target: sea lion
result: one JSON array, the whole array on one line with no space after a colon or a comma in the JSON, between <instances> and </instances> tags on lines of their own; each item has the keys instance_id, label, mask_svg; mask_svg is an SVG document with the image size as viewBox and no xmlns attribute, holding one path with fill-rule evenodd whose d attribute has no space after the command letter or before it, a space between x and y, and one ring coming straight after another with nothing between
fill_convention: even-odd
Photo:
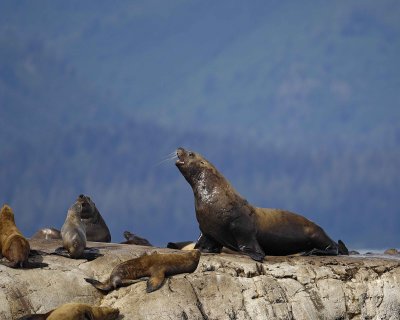
<instances>
[{"instance_id":1,"label":"sea lion","mask_svg":"<svg viewBox=\"0 0 400 320\"><path fill-rule=\"evenodd\" d=\"M8 205L4 205L1 210L0 215L0 245L1 255L5 257L9 260L9 263L3 263L6 265L13 268L18 267L22 267L27 266L30 250L30 246L28 241L22 234L15 224L14 215L12 209Z\"/></svg>"},{"instance_id":2,"label":"sea lion","mask_svg":"<svg viewBox=\"0 0 400 320\"><path fill-rule=\"evenodd\" d=\"M129 244L147 246L152 246L152 245L148 240L138 236L128 231L125 231L123 234L126 240L126 241L120 243L123 244Z\"/></svg>"},{"instance_id":3,"label":"sea lion","mask_svg":"<svg viewBox=\"0 0 400 320\"><path fill-rule=\"evenodd\" d=\"M146 291L149 293L159 289L163 284L166 276L169 276L182 273L190 273L196 270L200 257L200 253L197 249L183 253L165 254L154 253L150 255L146 255L126 261L116 266L112 271L110 276L106 282L102 283L94 279L85 278L86 281L98 289L104 292L108 292L122 286L127 286L137 282L145 280L144 278L150 277L147 282L147 286Z\"/></svg>"},{"instance_id":4,"label":"sea lion","mask_svg":"<svg viewBox=\"0 0 400 320\"><path fill-rule=\"evenodd\" d=\"M47 240L54 239L61 239L61 233L59 229L53 228L49 227L51 228L43 228L37 231L31 238L32 239L43 239Z\"/></svg>"},{"instance_id":5,"label":"sea lion","mask_svg":"<svg viewBox=\"0 0 400 320\"><path fill-rule=\"evenodd\" d=\"M172 249L176 249L185 251L188 250L193 250L195 246L196 242L188 241L183 241L181 242L168 242L166 247Z\"/></svg>"},{"instance_id":6,"label":"sea lion","mask_svg":"<svg viewBox=\"0 0 400 320\"><path fill-rule=\"evenodd\" d=\"M86 246L86 238L85 225L81 220L80 213L82 209L80 203L76 203L68 210L66 219L62 227L61 232L62 239L63 243L63 247L68 251L71 258L78 259L83 257L84 250Z\"/></svg>"},{"instance_id":7,"label":"sea lion","mask_svg":"<svg viewBox=\"0 0 400 320\"><path fill-rule=\"evenodd\" d=\"M112 320L116 319L119 315L119 310L115 308L108 307L104 307L92 306L88 304L76 303L66 303L51 311L45 314L41 314L27 315L20 318L18 320L80 320Z\"/></svg>"},{"instance_id":8,"label":"sea lion","mask_svg":"<svg viewBox=\"0 0 400 320\"><path fill-rule=\"evenodd\" d=\"M220 172L207 160L199 154L182 148L178 148L176 166L193 189L196 215L202 235L197 242L195 247L201 251L219 253L223 246L235 251L240 251L257 261L263 261L265 254L274 255L287 255L302 252L308 252L305 254L326 255L335 255L348 253L347 249L341 240L339 244L330 239L321 227L302 216L285 210L254 207L236 191Z\"/></svg>"},{"instance_id":9,"label":"sea lion","mask_svg":"<svg viewBox=\"0 0 400 320\"><path fill-rule=\"evenodd\" d=\"M389 255L399 255L400 253L397 249L393 248L391 248L386 250L385 249L384 254Z\"/></svg>"},{"instance_id":10,"label":"sea lion","mask_svg":"<svg viewBox=\"0 0 400 320\"><path fill-rule=\"evenodd\" d=\"M81 205L81 210L80 215L83 222L86 228L86 236L88 241L103 242L111 242L111 235L109 230L105 222L97 208L95 204L90 197L82 194L77 197L76 203Z\"/></svg>"}]
</instances>

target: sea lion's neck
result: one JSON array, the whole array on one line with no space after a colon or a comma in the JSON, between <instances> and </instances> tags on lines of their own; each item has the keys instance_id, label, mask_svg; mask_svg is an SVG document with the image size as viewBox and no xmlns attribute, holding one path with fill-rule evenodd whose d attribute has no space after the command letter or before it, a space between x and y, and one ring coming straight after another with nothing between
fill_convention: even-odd
<instances>
[{"instance_id":1,"label":"sea lion's neck","mask_svg":"<svg viewBox=\"0 0 400 320\"><path fill-rule=\"evenodd\" d=\"M230 193L232 187L222 174L215 170L202 170L193 180L191 184L196 199L204 204L214 202L220 198L222 194Z\"/></svg>"}]
</instances>

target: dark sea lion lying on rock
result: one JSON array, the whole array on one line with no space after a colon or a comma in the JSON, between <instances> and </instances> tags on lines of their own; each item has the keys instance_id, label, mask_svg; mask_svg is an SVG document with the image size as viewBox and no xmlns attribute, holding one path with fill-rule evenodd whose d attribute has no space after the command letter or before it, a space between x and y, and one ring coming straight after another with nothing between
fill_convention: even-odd
<instances>
[{"instance_id":1,"label":"dark sea lion lying on rock","mask_svg":"<svg viewBox=\"0 0 400 320\"><path fill-rule=\"evenodd\" d=\"M102 283L94 279L85 278L86 281L98 289L104 292L108 292L123 286L127 286L150 277L147 282L147 287L146 291L149 293L158 289L164 284L165 277L182 273L190 273L196 270L200 257L200 253L197 249L183 253L167 254L161 254L155 253L148 255L146 255L126 261L118 265L113 269L109 278L106 282Z\"/></svg>"},{"instance_id":2,"label":"dark sea lion lying on rock","mask_svg":"<svg viewBox=\"0 0 400 320\"><path fill-rule=\"evenodd\" d=\"M152 245L148 240L138 236L128 231L125 231L123 234L126 240L126 241L120 243L123 244L129 244L145 246L152 246Z\"/></svg>"},{"instance_id":3,"label":"dark sea lion lying on rock","mask_svg":"<svg viewBox=\"0 0 400 320\"><path fill-rule=\"evenodd\" d=\"M21 231L16 226L14 218L14 214L12 210L8 205L4 205L1 210L0 215L0 249L1 255L5 257L10 262L2 264L13 268L20 267L28 267L28 259L30 252L30 247L29 243L26 238L22 235Z\"/></svg>"},{"instance_id":4,"label":"dark sea lion lying on rock","mask_svg":"<svg viewBox=\"0 0 400 320\"><path fill-rule=\"evenodd\" d=\"M319 226L302 216L285 210L260 208L252 206L242 197L238 193L215 167L200 154L180 148L176 150L178 159L175 164L192 188L194 194L196 215L202 235L195 246L203 252L210 252L219 253L223 246L235 251L240 251L257 261L262 261L266 254L273 255L287 255L301 252L318 255L329 255L348 254L347 248L340 240L338 245Z\"/></svg>"}]
</instances>

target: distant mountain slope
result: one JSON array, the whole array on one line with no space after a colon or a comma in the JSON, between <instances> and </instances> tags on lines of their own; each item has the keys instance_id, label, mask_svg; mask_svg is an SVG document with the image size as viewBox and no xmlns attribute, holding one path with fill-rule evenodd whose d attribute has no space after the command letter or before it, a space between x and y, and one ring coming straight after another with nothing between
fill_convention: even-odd
<instances>
[{"instance_id":1,"label":"distant mountain slope","mask_svg":"<svg viewBox=\"0 0 400 320\"><path fill-rule=\"evenodd\" d=\"M320 2L310 1L252 1L252 4L228 1L208 2L157 1L81 2L45 2L39 11L36 4L26 2L24 10L11 2L3 4L3 25L21 36L43 38L47 46L76 68L79 75L114 99L116 107L136 117L172 126L178 121L181 127L203 129L230 134L235 131L249 138L278 143L323 143L337 139L350 139L379 145L394 140L400 119L399 103L400 67L398 60L400 53L400 4L396 1L379 1Z\"/></svg>"}]
</instances>

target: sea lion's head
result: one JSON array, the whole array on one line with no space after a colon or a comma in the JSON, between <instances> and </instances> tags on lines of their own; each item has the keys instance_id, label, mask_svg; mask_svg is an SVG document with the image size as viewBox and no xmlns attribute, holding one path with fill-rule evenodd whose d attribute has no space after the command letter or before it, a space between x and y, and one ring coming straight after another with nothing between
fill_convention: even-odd
<instances>
[{"instance_id":1,"label":"sea lion's head","mask_svg":"<svg viewBox=\"0 0 400 320\"><path fill-rule=\"evenodd\" d=\"M220 178L224 179L222 176L212 164L202 156L198 153L192 151L186 150L183 148L178 148L176 152L177 158L176 165L182 174L192 187L197 186L199 182L205 182L206 179L208 183L214 184L214 182Z\"/></svg>"},{"instance_id":2,"label":"sea lion's head","mask_svg":"<svg viewBox=\"0 0 400 320\"><path fill-rule=\"evenodd\" d=\"M87 219L95 217L96 213L97 213L97 209L94 202L93 202L89 196L86 196L82 194L80 195L79 195L76 201L76 204L80 205L81 209L80 210L80 215L82 219Z\"/></svg>"},{"instance_id":3,"label":"sea lion's head","mask_svg":"<svg viewBox=\"0 0 400 320\"><path fill-rule=\"evenodd\" d=\"M2 220L6 220L14 222L14 215L12 210L11 207L6 204L2 207L0 215L0 217Z\"/></svg>"}]
</instances>

